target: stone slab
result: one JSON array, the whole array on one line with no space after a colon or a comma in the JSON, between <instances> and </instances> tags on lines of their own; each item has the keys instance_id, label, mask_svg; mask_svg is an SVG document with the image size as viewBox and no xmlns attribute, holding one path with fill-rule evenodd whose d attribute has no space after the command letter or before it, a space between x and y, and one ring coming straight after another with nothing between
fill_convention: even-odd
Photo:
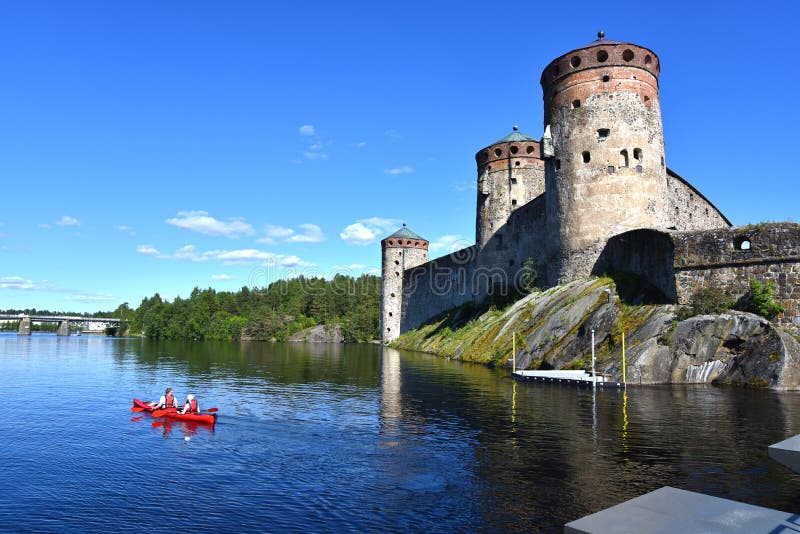
<instances>
[{"instance_id":1,"label":"stone slab","mask_svg":"<svg viewBox=\"0 0 800 534\"><path fill-rule=\"evenodd\" d=\"M571 522L565 525L565 534L595 534L650 533L657 534L678 533L683 534L706 533L762 533L779 534L800 533L800 515L793 514L666 486L657 490Z\"/></svg>"},{"instance_id":2,"label":"stone slab","mask_svg":"<svg viewBox=\"0 0 800 534\"><path fill-rule=\"evenodd\" d=\"M788 467L797 473L800 473L800 435L792 437L768 447L769 456L774 460Z\"/></svg>"}]
</instances>

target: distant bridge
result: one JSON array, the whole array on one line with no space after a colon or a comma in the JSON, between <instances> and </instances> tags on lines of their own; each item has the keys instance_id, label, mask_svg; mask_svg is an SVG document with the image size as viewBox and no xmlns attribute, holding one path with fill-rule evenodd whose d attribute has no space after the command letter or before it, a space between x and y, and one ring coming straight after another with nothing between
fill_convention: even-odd
<instances>
[{"instance_id":1,"label":"distant bridge","mask_svg":"<svg viewBox=\"0 0 800 534\"><path fill-rule=\"evenodd\" d=\"M33 316L21 314L17 315L0 314L0 321L19 321L18 335L31 335L32 325L35 322L41 323L48 322L58 323L57 336L69 336L71 323L81 327L82 331L89 333L99 333L104 332L107 327L113 325L120 325L121 319L117 318L104 318L73 316Z\"/></svg>"}]
</instances>

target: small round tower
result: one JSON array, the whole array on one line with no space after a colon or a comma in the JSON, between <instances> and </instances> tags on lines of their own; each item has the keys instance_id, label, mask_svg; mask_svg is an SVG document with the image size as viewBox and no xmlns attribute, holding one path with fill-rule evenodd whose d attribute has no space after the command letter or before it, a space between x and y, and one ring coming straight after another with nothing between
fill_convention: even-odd
<instances>
[{"instance_id":1,"label":"small round tower","mask_svg":"<svg viewBox=\"0 0 800 534\"><path fill-rule=\"evenodd\" d=\"M479 249L483 249L494 237L497 249L503 249L503 235L497 233L506 223L512 212L543 193L545 188L544 171L544 161L541 156L541 146L539 141L518 131L518 126L513 126L513 132L478 152L475 156L478 176L476 223L476 243Z\"/></svg>"},{"instance_id":2,"label":"small round tower","mask_svg":"<svg viewBox=\"0 0 800 534\"><path fill-rule=\"evenodd\" d=\"M399 336L401 323L403 284L403 277L404 271L427 262L429 242L410 230L403 223L403 227L381 241L382 255L382 287L381 310L381 337L383 342L391 341Z\"/></svg>"},{"instance_id":3,"label":"small round tower","mask_svg":"<svg viewBox=\"0 0 800 534\"><path fill-rule=\"evenodd\" d=\"M652 50L633 44L607 40L601 31L596 41L556 58L544 70L541 79L544 102L546 164L547 246L552 284L558 284L589 274L607 239L630 229L665 226L667 187L663 134L658 91L659 59Z\"/></svg>"}]
</instances>

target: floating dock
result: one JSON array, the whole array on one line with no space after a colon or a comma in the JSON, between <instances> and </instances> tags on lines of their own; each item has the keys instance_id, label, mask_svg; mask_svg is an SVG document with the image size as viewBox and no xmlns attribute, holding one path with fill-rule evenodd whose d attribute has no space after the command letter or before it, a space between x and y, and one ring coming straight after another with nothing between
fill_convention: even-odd
<instances>
[{"instance_id":1,"label":"floating dock","mask_svg":"<svg viewBox=\"0 0 800 534\"><path fill-rule=\"evenodd\" d=\"M772 445L768 447L768 453L771 458L800 474L800 434L780 442Z\"/></svg>"},{"instance_id":2,"label":"floating dock","mask_svg":"<svg viewBox=\"0 0 800 534\"><path fill-rule=\"evenodd\" d=\"M800 533L800 515L793 514L674 488L667 486L599 512L589 515L565 525L565 533L572 534L627 533L679 533L683 534L706 533L760 533L781 534Z\"/></svg>"},{"instance_id":3,"label":"floating dock","mask_svg":"<svg viewBox=\"0 0 800 534\"><path fill-rule=\"evenodd\" d=\"M607 388L625 388L625 383L611 380L609 375L598 374L594 375L584 370L563 370L543 371L524 370L512 372L512 377L518 380L548 383L574 385L582 387L594 387L592 386Z\"/></svg>"}]
</instances>

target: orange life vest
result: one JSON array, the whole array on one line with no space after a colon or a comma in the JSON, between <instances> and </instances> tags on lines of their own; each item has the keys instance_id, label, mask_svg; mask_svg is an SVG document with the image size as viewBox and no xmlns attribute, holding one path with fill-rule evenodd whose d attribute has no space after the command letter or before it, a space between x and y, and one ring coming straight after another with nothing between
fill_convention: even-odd
<instances>
[{"instance_id":1,"label":"orange life vest","mask_svg":"<svg viewBox=\"0 0 800 534\"><path fill-rule=\"evenodd\" d=\"M193 399L189 401L188 402L190 406L189 412L198 412L198 404L196 399Z\"/></svg>"},{"instance_id":2,"label":"orange life vest","mask_svg":"<svg viewBox=\"0 0 800 534\"><path fill-rule=\"evenodd\" d=\"M165 395L165 408L170 407L172 407L174 403L174 395L170 393L171 394Z\"/></svg>"}]
</instances>

